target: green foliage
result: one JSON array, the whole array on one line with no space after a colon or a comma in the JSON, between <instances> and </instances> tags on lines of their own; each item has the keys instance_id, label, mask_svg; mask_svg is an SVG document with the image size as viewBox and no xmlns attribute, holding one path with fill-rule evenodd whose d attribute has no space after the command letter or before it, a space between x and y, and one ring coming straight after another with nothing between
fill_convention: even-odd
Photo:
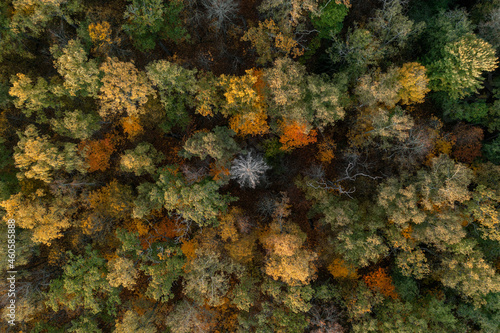
<instances>
[{"instance_id":1,"label":"green foliage","mask_svg":"<svg viewBox=\"0 0 500 333\"><path fill-rule=\"evenodd\" d=\"M493 141L489 143L485 143L483 146L483 152L485 157L490 161L495 164L500 165L500 137L496 137Z\"/></svg>"},{"instance_id":2,"label":"green foliage","mask_svg":"<svg viewBox=\"0 0 500 333\"><path fill-rule=\"evenodd\" d=\"M311 14L312 18L312 22L314 26L319 32L319 36L322 38L328 38L339 33L343 27L342 23L349 10L349 9L345 4L334 1L329 1L324 4L319 6L321 7L317 14Z\"/></svg>"},{"instance_id":3,"label":"green foliage","mask_svg":"<svg viewBox=\"0 0 500 333\"><path fill-rule=\"evenodd\" d=\"M33 84L33 80L24 74L19 73L16 77L12 77L11 80L12 87L10 88L9 93L14 99L14 105L24 113L27 117L31 117L33 114L36 115L36 121L40 123L46 123L48 119L43 109L50 107L54 107L56 103L50 89L48 82L44 79L40 77L37 80L36 84Z\"/></svg>"},{"instance_id":4,"label":"green foliage","mask_svg":"<svg viewBox=\"0 0 500 333\"><path fill-rule=\"evenodd\" d=\"M128 22L121 27L130 36L137 48L141 51L147 51L155 48L157 40L165 38L177 42L189 38L186 29L182 26L181 13L184 7L183 2L174 0L166 4L161 0L127 0L132 3L127 6L124 17Z\"/></svg>"},{"instance_id":5,"label":"green foliage","mask_svg":"<svg viewBox=\"0 0 500 333\"><path fill-rule=\"evenodd\" d=\"M68 263L63 268L64 272L60 278L52 280L48 294L47 306L54 311L58 311L65 308L72 310L84 309L88 313L93 315L110 316L116 314L116 306L121 303L118 289L111 287L106 279L107 272L105 259L101 257L97 251L92 249L88 246L85 250L85 256L79 255L75 256L70 252L68 253L69 259ZM85 325L92 325L92 322L84 321Z\"/></svg>"},{"instance_id":6,"label":"green foliage","mask_svg":"<svg viewBox=\"0 0 500 333\"><path fill-rule=\"evenodd\" d=\"M141 265L141 270L150 277L148 288L145 295L158 301L165 302L174 297L174 295L171 290L173 285L183 273L182 269L186 262L185 258L180 249L180 246L167 243L155 243L148 249L147 256L146 254L148 260Z\"/></svg>"},{"instance_id":7,"label":"green foliage","mask_svg":"<svg viewBox=\"0 0 500 333\"><path fill-rule=\"evenodd\" d=\"M174 126L179 126L184 128L189 124L190 118L186 108L194 106L194 97L197 87L195 76L197 72L196 70L188 70L174 63L163 60L159 60L148 64L146 67L146 73L153 86L157 88L159 93L160 99L165 111L162 127L166 133Z\"/></svg>"},{"instance_id":8,"label":"green foliage","mask_svg":"<svg viewBox=\"0 0 500 333\"><path fill-rule=\"evenodd\" d=\"M79 39L74 40L70 40L66 46L62 48L57 45L53 46L50 50L54 58L54 64L59 73L64 79L64 86L70 96L87 96L96 97L100 87L100 78L101 74L98 68L97 60L93 59L88 60L88 55Z\"/></svg>"},{"instance_id":9,"label":"green foliage","mask_svg":"<svg viewBox=\"0 0 500 333\"><path fill-rule=\"evenodd\" d=\"M240 149L237 143L233 138L235 134L234 132L226 127L218 126L213 129L212 132L197 132L186 141L183 148L184 150L179 154L182 156L190 159L194 156L198 157L202 160L209 156L219 162L224 163L230 160Z\"/></svg>"},{"instance_id":10,"label":"green foliage","mask_svg":"<svg viewBox=\"0 0 500 333\"><path fill-rule=\"evenodd\" d=\"M85 140L90 138L94 133L100 129L100 119L98 116L91 113L85 113L79 110L73 111L68 111L62 119L51 119L50 123L54 131L60 135L69 137L75 139Z\"/></svg>"},{"instance_id":11,"label":"green foliage","mask_svg":"<svg viewBox=\"0 0 500 333\"><path fill-rule=\"evenodd\" d=\"M467 34L455 42L449 43L445 45L438 59L429 63L429 87L435 91L444 91L453 99L458 99L476 92L481 86L483 79L481 75L483 71L493 71L497 66L497 58L494 50L491 45L472 34Z\"/></svg>"},{"instance_id":12,"label":"green foliage","mask_svg":"<svg viewBox=\"0 0 500 333\"><path fill-rule=\"evenodd\" d=\"M216 182L208 179L192 184L188 184L178 172L171 166L160 169L157 173L157 181L155 184L147 183L141 184L138 188L139 196L135 203L134 216L139 218L145 216L153 210L157 210L163 207L170 211L175 211L184 218L191 220L201 226L206 226L216 224L218 213L226 211L228 203L235 199L228 195L222 195L218 193L220 185Z\"/></svg>"},{"instance_id":13,"label":"green foliage","mask_svg":"<svg viewBox=\"0 0 500 333\"><path fill-rule=\"evenodd\" d=\"M150 143L144 142L138 144L134 150L126 150L121 158L120 163L120 170L128 172L134 172L135 176L140 176L144 174L152 174L157 170L155 165L159 163L164 159L164 155L156 150Z\"/></svg>"}]
</instances>

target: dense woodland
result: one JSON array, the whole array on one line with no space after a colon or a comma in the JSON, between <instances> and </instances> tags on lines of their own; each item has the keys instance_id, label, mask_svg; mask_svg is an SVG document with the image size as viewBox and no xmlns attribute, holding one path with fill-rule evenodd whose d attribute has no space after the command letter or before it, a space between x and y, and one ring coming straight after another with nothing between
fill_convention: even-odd
<instances>
[{"instance_id":1,"label":"dense woodland","mask_svg":"<svg viewBox=\"0 0 500 333\"><path fill-rule=\"evenodd\" d=\"M7 323L7 285L1 282L2 332L154 333L225 332L291 333L396 332L500 332L500 69L500 0L5 0L0 2L0 253L3 282L7 277L7 220L16 219L16 326Z\"/></svg>"}]
</instances>

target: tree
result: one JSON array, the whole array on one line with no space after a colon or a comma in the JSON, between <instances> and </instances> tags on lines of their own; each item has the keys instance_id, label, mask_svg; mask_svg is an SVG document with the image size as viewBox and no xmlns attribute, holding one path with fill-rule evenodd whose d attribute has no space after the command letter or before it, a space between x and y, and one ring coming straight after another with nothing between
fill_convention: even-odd
<instances>
[{"instance_id":1,"label":"tree","mask_svg":"<svg viewBox=\"0 0 500 333\"><path fill-rule=\"evenodd\" d=\"M266 171L271 168L263 161L262 156L256 156L250 152L245 156L240 156L233 160L231 168L231 178L236 179L241 187L247 187L253 188L260 183L264 176Z\"/></svg>"},{"instance_id":2,"label":"tree","mask_svg":"<svg viewBox=\"0 0 500 333\"><path fill-rule=\"evenodd\" d=\"M137 116L146 112L143 107L148 100L149 96L156 94L148 81L145 73L138 71L133 63L127 62L122 62L115 58L109 58L101 64L99 69L104 73L102 80L102 85L98 96L101 102L101 107L98 114L103 118L108 118L125 112L129 116Z\"/></svg>"},{"instance_id":3,"label":"tree","mask_svg":"<svg viewBox=\"0 0 500 333\"><path fill-rule=\"evenodd\" d=\"M0 204L6 212L4 219L6 221L11 218L16 220L17 226L32 231L31 238L34 243L40 243L50 245L53 240L63 236L63 232L71 226L71 221L72 211L70 207L72 203L65 202L65 198L59 197L50 200L49 195L42 190L35 191L37 192L27 195L20 193L11 196L9 199L2 202Z\"/></svg>"},{"instance_id":4,"label":"tree","mask_svg":"<svg viewBox=\"0 0 500 333\"><path fill-rule=\"evenodd\" d=\"M51 119L50 123L54 131L59 134L65 136L75 139L86 140L90 138L95 132L99 130L101 126L99 122L99 117L91 113L85 113L79 110L73 111L68 111L62 119Z\"/></svg>"},{"instance_id":5,"label":"tree","mask_svg":"<svg viewBox=\"0 0 500 333\"><path fill-rule=\"evenodd\" d=\"M45 123L49 120L43 110L49 107L53 107L57 105L53 95L50 91L50 87L46 80L40 77L37 80L36 84L33 84L33 80L24 74L18 73L16 76L11 78L11 82L12 86L9 90L9 94L13 97L15 97L14 101L14 105L24 113L27 117L31 117L34 113L37 117L36 121L40 123Z\"/></svg>"},{"instance_id":6,"label":"tree","mask_svg":"<svg viewBox=\"0 0 500 333\"><path fill-rule=\"evenodd\" d=\"M18 33L29 33L36 37L39 36L54 17L64 18L69 24L76 22L69 16L83 10L83 6L80 0L59 0L36 2L29 0L14 0L12 3L15 15L13 15L11 22L11 29Z\"/></svg>"},{"instance_id":7,"label":"tree","mask_svg":"<svg viewBox=\"0 0 500 333\"><path fill-rule=\"evenodd\" d=\"M207 18L210 23L210 26L214 28L217 33L226 31L227 27L233 19L235 19L239 8L239 4L232 0L205 0L201 2L207 10Z\"/></svg>"},{"instance_id":8,"label":"tree","mask_svg":"<svg viewBox=\"0 0 500 333\"><path fill-rule=\"evenodd\" d=\"M241 274L242 267L228 258L225 258L215 250L206 250L198 249L194 260L190 261L186 268L187 272L184 279L183 290L185 294L201 306L205 303L210 306L219 306L224 303L224 298L227 294L229 290L231 277L234 273L237 276Z\"/></svg>"},{"instance_id":9,"label":"tree","mask_svg":"<svg viewBox=\"0 0 500 333\"><path fill-rule=\"evenodd\" d=\"M163 60L159 60L149 63L146 67L146 73L153 86L157 89L159 94L161 103L165 111L164 119L161 126L167 133L173 126L179 126L185 128L188 124L190 120L189 115L186 108L194 106L194 96L197 90L198 86L195 76L197 72L196 70L189 70L184 68L177 64Z\"/></svg>"},{"instance_id":10,"label":"tree","mask_svg":"<svg viewBox=\"0 0 500 333\"><path fill-rule=\"evenodd\" d=\"M428 87L429 80L426 75L426 68L415 61L414 62L406 63L399 69L398 81L402 88L398 92L399 97L404 105L420 103L424 101L425 96L430 90Z\"/></svg>"},{"instance_id":11,"label":"tree","mask_svg":"<svg viewBox=\"0 0 500 333\"><path fill-rule=\"evenodd\" d=\"M133 289L134 285L135 285L138 274L137 270L134 266L133 260L126 258L119 257L107 263L109 272L107 276L107 279L111 287L118 287L122 286L129 289Z\"/></svg>"},{"instance_id":12,"label":"tree","mask_svg":"<svg viewBox=\"0 0 500 333\"><path fill-rule=\"evenodd\" d=\"M96 59L88 59L88 55L79 39L75 40L71 40L62 48L58 46L53 46L50 50L54 58L54 65L60 74L64 79L64 85L70 96L85 96L97 97L101 83L100 78L101 74Z\"/></svg>"},{"instance_id":13,"label":"tree","mask_svg":"<svg viewBox=\"0 0 500 333\"><path fill-rule=\"evenodd\" d=\"M281 217L280 210L275 211L275 219L268 229L261 235L260 240L264 247L269 253L265 262L264 271L275 280L281 280L291 286L296 286L307 285L315 278L316 268L314 262L317 258L317 254L310 250L301 248L306 238L305 234L301 232L299 226L292 224L287 224L283 225L281 219L286 217L289 213L287 208L283 207L284 211L281 213L286 214Z\"/></svg>"},{"instance_id":14,"label":"tree","mask_svg":"<svg viewBox=\"0 0 500 333\"><path fill-rule=\"evenodd\" d=\"M219 213L225 211L229 202L235 199L227 195L222 195L218 193L219 185L215 181L205 180L189 185L186 182L175 168L171 166L160 169L157 173L157 180L155 184L147 183L141 184L138 188L139 195L135 203L134 216L138 218L142 217L154 210L160 209L163 207L170 211L175 211L185 219L191 220L201 226L205 226L217 223L217 217Z\"/></svg>"},{"instance_id":15,"label":"tree","mask_svg":"<svg viewBox=\"0 0 500 333\"><path fill-rule=\"evenodd\" d=\"M288 121L286 120L280 123L282 136L281 134L280 141L282 145L280 149L285 150L290 150L294 148L300 147L316 142L316 130L307 130L307 125L296 121Z\"/></svg>"},{"instance_id":16,"label":"tree","mask_svg":"<svg viewBox=\"0 0 500 333\"><path fill-rule=\"evenodd\" d=\"M148 286L145 295L152 298L157 301L166 302L174 297L172 289L174 285L183 272L183 268L186 263L185 255L180 246L165 242L155 242L148 247L140 268L149 278Z\"/></svg>"},{"instance_id":17,"label":"tree","mask_svg":"<svg viewBox=\"0 0 500 333\"><path fill-rule=\"evenodd\" d=\"M312 23L317 30L319 30L319 38L329 38L333 35L340 33L343 26L342 22L347 14L351 6L350 1L338 1L327 1L326 3L319 5L322 7L315 13L311 13L311 19Z\"/></svg>"},{"instance_id":18,"label":"tree","mask_svg":"<svg viewBox=\"0 0 500 333\"><path fill-rule=\"evenodd\" d=\"M63 273L60 278L52 280L50 284L50 290L48 293L47 306L54 311L58 311L62 309L67 309L72 311L82 309L87 313L93 315L112 315L116 313L116 308L121 302L118 296L118 289L111 287L106 279L107 272L105 260L94 250L87 246L85 250L85 256L78 255L68 252L69 260L63 269Z\"/></svg>"},{"instance_id":19,"label":"tree","mask_svg":"<svg viewBox=\"0 0 500 333\"><path fill-rule=\"evenodd\" d=\"M146 316L141 316L137 313L132 310L127 310L120 321L117 320L116 323L114 333L134 333L132 332L141 333L157 333L157 328L152 322L148 321Z\"/></svg>"},{"instance_id":20,"label":"tree","mask_svg":"<svg viewBox=\"0 0 500 333\"><path fill-rule=\"evenodd\" d=\"M379 69L370 74L362 76L359 80L359 83L355 91L359 99L363 106L372 107L376 106L379 103L384 105L391 110L400 99L398 92L403 88L402 87L398 80L398 69L392 66L387 73L382 74Z\"/></svg>"},{"instance_id":21,"label":"tree","mask_svg":"<svg viewBox=\"0 0 500 333\"><path fill-rule=\"evenodd\" d=\"M184 7L182 2L178 1L172 1L167 4L160 0L127 0L132 3L127 6L124 17L128 22L121 27L130 36L137 48L141 51L146 51L154 49L157 39L164 38L177 42L189 38L189 35L184 27L182 26L181 13Z\"/></svg>"},{"instance_id":22,"label":"tree","mask_svg":"<svg viewBox=\"0 0 500 333\"><path fill-rule=\"evenodd\" d=\"M201 131L196 133L187 140L184 145L183 150L180 154L184 157L190 159L194 156L198 157L203 160L208 156L223 164L227 163L234 155L239 150L239 146L233 138L235 133L231 130L225 127L217 126L210 132Z\"/></svg>"},{"instance_id":23,"label":"tree","mask_svg":"<svg viewBox=\"0 0 500 333\"><path fill-rule=\"evenodd\" d=\"M378 270L368 274L363 277L364 282L368 285L370 289L382 293L386 297L391 297L393 300L399 297L395 291L395 287L392 282L392 278L387 274L385 269L379 267Z\"/></svg>"},{"instance_id":24,"label":"tree","mask_svg":"<svg viewBox=\"0 0 500 333\"><path fill-rule=\"evenodd\" d=\"M186 300L183 300L176 304L175 308L170 312L166 318L165 323L173 333L202 333L207 332L214 328L216 324L213 311Z\"/></svg>"},{"instance_id":25,"label":"tree","mask_svg":"<svg viewBox=\"0 0 500 333\"><path fill-rule=\"evenodd\" d=\"M77 154L76 145L71 143L65 143L63 147L62 151L54 144L50 142L47 135L40 136L37 128L33 125L29 125L23 133L18 133L20 139L14 151L15 166L21 170L17 177L21 179L26 178L39 179L49 184L53 179L53 171L62 170L69 172L76 170L82 173L86 172L86 165L79 154Z\"/></svg>"},{"instance_id":26,"label":"tree","mask_svg":"<svg viewBox=\"0 0 500 333\"><path fill-rule=\"evenodd\" d=\"M164 159L164 155L156 150L150 143L143 142L138 144L134 150L126 150L122 156L120 162L120 170L128 172L134 172L135 176L140 176L144 174L152 174L157 170L155 165L159 163Z\"/></svg>"},{"instance_id":27,"label":"tree","mask_svg":"<svg viewBox=\"0 0 500 333\"><path fill-rule=\"evenodd\" d=\"M429 71L429 88L435 91L441 91L446 92L452 99L458 99L476 92L481 86L482 79L481 74L485 71L493 71L497 66L497 59L495 55L495 51L491 45L472 34L467 34L455 42L449 43L445 45L439 58L430 63L427 67Z\"/></svg>"},{"instance_id":28,"label":"tree","mask_svg":"<svg viewBox=\"0 0 500 333\"><path fill-rule=\"evenodd\" d=\"M115 144L113 136L107 135L104 139L98 140L88 140L80 142L79 148L87 163L89 172L104 171L109 168L110 164L110 156L114 153L115 149Z\"/></svg>"},{"instance_id":29,"label":"tree","mask_svg":"<svg viewBox=\"0 0 500 333\"><path fill-rule=\"evenodd\" d=\"M297 57L301 56L304 52L303 48L295 39L290 27L277 25L273 19L267 19L263 22L261 21L257 27L252 27L248 29L241 39L244 41L249 41L256 50L259 56L258 63L262 65L272 61L279 56L286 57L286 56Z\"/></svg>"}]
</instances>

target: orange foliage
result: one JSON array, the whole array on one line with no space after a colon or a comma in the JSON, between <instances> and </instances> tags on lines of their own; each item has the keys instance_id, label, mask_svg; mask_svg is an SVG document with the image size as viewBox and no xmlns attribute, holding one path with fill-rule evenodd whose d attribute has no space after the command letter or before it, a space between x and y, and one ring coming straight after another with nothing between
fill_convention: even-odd
<instances>
[{"instance_id":1,"label":"orange foliage","mask_svg":"<svg viewBox=\"0 0 500 333\"><path fill-rule=\"evenodd\" d=\"M369 288L382 294L387 297L395 299L399 297L395 291L395 287L392 282L392 278L387 274L385 269L379 268L378 270L371 273L363 277L364 282L368 285Z\"/></svg>"},{"instance_id":2,"label":"orange foliage","mask_svg":"<svg viewBox=\"0 0 500 333\"><path fill-rule=\"evenodd\" d=\"M126 133L129 139L132 140L136 137L143 132L143 128L140 123L140 121L138 117L130 116L128 117L124 117L121 122L123 127L124 133Z\"/></svg>"},{"instance_id":3,"label":"orange foliage","mask_svg":"<svg viewBox=\"0 0 500 333\"><path fill-rule=\"evenodd\" d=\"M218 312L215 318L217 322L217 328L213 333L232 332L236 332L236 326L238 322L238 312L236 308L231 303L228 298L224 298L224 302L221 306L217 307Z\"/></svg>"},{"instance_id":4,"label":"orange foliage","mask_svg":"<svg viewBox=\"0 0 500 333\"><path fill-rule=\"evenodd\" d=\"M196 250L198 246L197 240L193 239L188 241L183 241L182 245L181 246L181 250L186 257L187 261L184 267L186 267L189 262L196 258Z\"/></svg>"},{"instance_id":5,"label":"orange foliage","mask_svg":"<svg viewBox=\"0 0 500 333\"><path fill-rule=\"evenodd\" d=\"M318 152L316 156L316 157L319 161L327 164L331 162L331 160L335 157L334 152L336 148L336 144L330 139L328 139L318 145Z\"/></svg>"},{"instance_id":6,"label":"orange foliage","mask_svg":"<svg viewBox=\"0 0 500 333\"><path fill-rule=\"evenodd\" d=\"M213 178L213 180L219 180L225 177L230 175L230 170L223 165L220 165L214 162L210 164L210 174Z\"/></svg>"},{"instance_id":7,"label":"orange foliage","mask_svg":"<svg viewBox=\"0 0 500 333\"><path fill-rule=\"evenodd\" d=\"M412 231L412 227L411 225L406 228L402 230L402 234L404 238L408 239L412 239L411 235L413 230Z\"/></svg>"},{"instance_id":8,"label":"orange foliage","mask_svg":"<svg viewBox=\"0 0 500 333\"><path fill-rule=\"evenodd\" d=\"M456 138L452 135L443 135L437 139L434 144L434 148L426 157L426 159L424 163L425 165L430 166L431 164L431 160L435 157L444 154L450 155L453 146L456 140Z\"/></svg>"},{"instance_id":9,"label":"orange foliage","mask_svg":"<svg viewBox=\"0 0 500 333\"><path fill-rule=\"evenodd\" d=\"M282 147L279 149L285 150L289 150L293 148L304 146L308 144L316 142L316 131L314 130L307 131L307 125L294 120L292 121L288 121L284 120L280 125L282 134L279 141L282 143Z\"/></svg>"},{"instance_id":10,"label":"orange foliage","mask_svg":"<svg viewBox=\"0 0 500 333\"><path fill-rule=\"evenodd\" d=\"M79 149L83 154L89 167L88 168L89 172L101 171L105 171L109 166L110 155L111 156L115 149L115 141L113 136L107 135L104 139L95 141L88 141L90 140L82 141L79 145Z\"/></svg>"},{"instance_id":11,"label":"orange foliage","mask_svg":"<svg viewBox=\"0 0 500 333\"><path fill-rule=\"evenodd\" d=\"M328 271L331 273L334 278L344 278L355 279L357 278L357 274L356 270L353 265L346 264L344 260L336 258L328 267Z\"/></svg>"}]
</instances>

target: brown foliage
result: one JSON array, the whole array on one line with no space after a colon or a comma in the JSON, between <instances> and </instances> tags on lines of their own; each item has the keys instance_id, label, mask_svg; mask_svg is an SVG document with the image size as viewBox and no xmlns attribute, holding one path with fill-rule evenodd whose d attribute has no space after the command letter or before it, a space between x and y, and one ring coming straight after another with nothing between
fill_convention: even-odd
<instances>
[{"instance_id":1,"label":"brown foliage","mask_svg":"<svg viewBox=\"0 0 500 333\"><path fill-rule=\"evenodd\" d=\"M483 131L481 128L461 123L457 125L454 129L453 133L456 138L455 145L454 143L453 148L452 157L461 162L468 163L472 163L474 159L481 156L482 141L484 137Z\"/></svg>"}]
</instances>

